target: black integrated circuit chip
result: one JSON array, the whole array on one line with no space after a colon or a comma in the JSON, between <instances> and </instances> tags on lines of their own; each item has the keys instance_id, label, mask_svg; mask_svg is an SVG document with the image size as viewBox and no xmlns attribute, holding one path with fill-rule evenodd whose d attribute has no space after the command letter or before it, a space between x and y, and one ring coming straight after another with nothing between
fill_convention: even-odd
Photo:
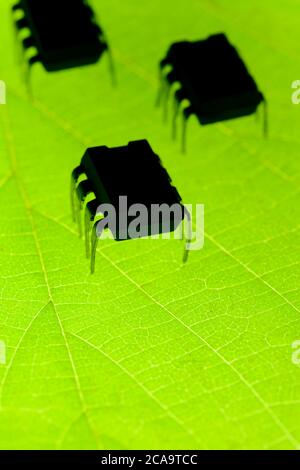
<instances>
[{"instance_id":1,"label":"black integrated circuit chip","mask_svg":"<svg viewBox=\"0 0 300 470\"><path fill-rule=\"evenodd\" d=\"M40 62L48 72L52 72L97 63L104 52L110 50L102 30L97 23L94 12L85 0L20 0L13 8L15 25L17 34L23 31L22 50L28 65L28 74L33 64Z\"/></svg>"},{"instance_id":2,"label":"black integrated circuit chip","mask_svg":"<svg viewBox=\"0 0 300 470\"><path fill-rule=\"evenodd\" d=\"M262 102L266 105L266 101L237 51L224 34L218 34L209 37L205 40L190 42L186 41L175 43L171 46L166 56L160 63L161 86L158 98L158 104L164 101L165 114L167 112L168 100L172 86L177 83L177 88L174 94L173 136L176 137L176 123L181 105L186 104L183 110L183 151L185 148L187 119L192 115L196 116L202 126L230 119L246 116L255 113ZM267 115L265 106L264 131L267 135Z\"/></svg>"},{"instance_id":3,"label":"black integrated circuit chip","mask_svg":"<svg viewBox=\"0 0 300 470\"><path fill-rule=\"evenodd\" d=\"M102 230L109 229L116 241L151 236L168 232L173 232L186 217L189 222L189 215L181 202L181 198L160 160L146 140L140 141L130 142L127 146L114 148L102 146L87 149L78 167L72 172L71 185L71 200L74 220L78 221L80 235L81 231L81 210L85 207L85 235L87 256L91 258L91 271L94 272L96 248L98 239L101 235L99 229L97 215L102 217L108 205L113 207L116 213L116 225L102 224ZM126 210L142 204L147 210L148 215L144 225L140 225L137 232L130 232L130 225L134 220L134 216L130 215L124 219L125 211L121 199L126 197ZM163 217L153 219L152 207L165 207L173 210L165 211L168 215L167 219ZM90 242L90 234L92 230L92 238Z\"/></svg>"}]
</instances>

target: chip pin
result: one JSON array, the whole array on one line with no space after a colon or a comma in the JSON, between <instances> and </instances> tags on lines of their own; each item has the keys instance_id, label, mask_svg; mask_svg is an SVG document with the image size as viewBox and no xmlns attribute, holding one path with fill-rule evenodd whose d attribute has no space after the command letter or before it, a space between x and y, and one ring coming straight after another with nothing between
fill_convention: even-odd
<instances>
[{"instance_id":1,"label":"chip pin","mask_svg":"<svg viewBox=\"0 0 300 470\"><path fill-rule=\"evenodd\" d=\"M102 228L102 229L99 234L99 222L98 222L93 225L91 237L91 251L90 270L91 274L94 274L95 270L95 266L96 252L98 244L98 239L101 235L104 229L100 224L100 228Z\"/></svg>"},{"instance_id":2,"label":"chip pin","mask_svg":"<svg viewBox=\"0 0 300 470\"><path fill-rule=\"evenodd\" d=\"M84 171L81 165L80 165L74 169L71 175L70 196L72 212L72 216L74 223L77 219L76 208L76 204L75 199L76 189L79 179L83 174L84 176Z\"/></svg>"},{"instance_id":3,"label":"chip pin","mask_svg":"<svg viewBox=\"0 0 300 470\"><path fill-rule=\"evenodd\" d=\"M177 135L177 120L179 112L180 106L180 104L175 95L174 94L173 103L173 110L172 129L172 138L175 142Z\"/></svg>"},{"instance_id":4,"label":"chip pin","mask_svg":"<svg viewBox=\"0 0 300 470\"><path fill-rule=\"evenodd\" d=\"M164 98L163 111L163 122L167 122L168 118L168 109L169 99L171 91L171 86L166 79L165 89L166 89Z\"/></svg>"},{"instance_id":5,"label":"chip pin","mask_svg":"<svg viewBox=\"0 0 300 470\"><path fill-rule=\"evenodd\" d=\"M192 116L193 112L193 110L192 106L187 106L184 110L183 108L182 117L182 138L181 149L183 154L187 153L186 152L187 134L187 126L189 117Z\"/></svg>"},{"instance_id":6,"label":"chip pin","mask_svg":"<svg viewBox=\"0 0 300 470\"><path fill-rule=\"evenodd\" d=\"M97 210L97 204L96 200L92 200L86 204L85 211L85 217L84 215L85 221L85 235L86 255L87 259L89 259L91 255L90 250L90 237L91 225L93 222L96 216Z\"/></svg>"},{"instance_id":7,"label":"chip pin","mask_svg":"<svg viewBox=\"0 0 300 470\"><path fill-rule=\"evenodd\" d=\"M267 138L268 138L269 129L268 120L268 104L265 98L264 98L263 102L264 108L264 120L263 127L264 137Z\"/></svg>"},{"instance_id":8,"label":"chip pin","mask_svg":"<svg viewBox=\"0 0 300 470\"><path fill-rule=\"evenodd\" d=\"M184 207L184 223L187 224L187 236L185 236L185 242L183 259L183 263L185 263L189 260L188 259L190 248L190 246L189 246L192 240L192 222L190 212L186 209L188 208Z\"/></svg>"}]
</instances>

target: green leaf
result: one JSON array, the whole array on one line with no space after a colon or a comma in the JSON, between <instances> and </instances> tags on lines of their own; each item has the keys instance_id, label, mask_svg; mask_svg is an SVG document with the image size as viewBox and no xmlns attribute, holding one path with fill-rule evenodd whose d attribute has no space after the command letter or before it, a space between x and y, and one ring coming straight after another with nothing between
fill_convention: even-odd
<instances>
[{"instance_id":1,"label":"green leaf","mask_svg":"<svg viewBox=\"0 0 300 470\"><path fill-rule=\"evenodd\" d=\"M7 365L0 365L0 448L300 448L299 368L292 361L292 343L299 338L300 312L299 283L299 184L300 180L299 137L300 108L291 104L291 82L299 78L299 1L281 1L169 0L151 2L107 0L94 2L114 50L119 86L111 87L107 58L95 66L48 75L37 65L33 72L34 101L28 98L13 53L13 35L8 0L2 0L0 7L1 27L0 79L7 83L7 106L0 106L0 340L6 342ZM162 240L143 240L118 243L107 241L99 245L96 275L90 276L83 245L72 222L69 204L69 177L88 145L123 145L138 138L147 138L163 161L185 202L206 204L205 249L192 253L186 266L181 265L182 242ZM264 141L259 124L252 117L202 128L191 118L187 155L183 156L170 137L170 127L163 124L160 111L153 107L157 88L157 63L173 40L202 38L224 30L239 50L270 103L270 138Z\"/></svg>"}]
</instances>

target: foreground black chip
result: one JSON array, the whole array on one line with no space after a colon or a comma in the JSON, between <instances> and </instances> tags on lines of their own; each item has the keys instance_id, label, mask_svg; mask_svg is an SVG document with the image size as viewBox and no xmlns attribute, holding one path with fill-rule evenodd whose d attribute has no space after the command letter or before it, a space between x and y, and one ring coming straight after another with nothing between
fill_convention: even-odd
<instances>
[{"instance_id":1,"label":"foreground black chip","mask_svg":"<svg viewBox=\"0 0 300 470\"><path fill-rule=\"evenodd\" d=\"M22 41L23 53L28 53L34 48L34 55L27 57L30 66L37 62L41 62L47 71L52 72L96 63L104 51L109 49L102 30L96 22L93 10L84 0L20 0L13 8L13 12L17 12L15 23L17 32L29 30L29 35Z\"/></svg>"},{"instance_id":2,"label":"foreground black chip","mask_svg":"<svg viewBox=\"0 0 300 470\"><path fill-rule=\"evenodd\" d=\"M261 103L266 103L263 95L258 88L237 51L230 43L224 34L212 35L205 40L194 42L179 42L172 45L169 50L166 57L160 63L162 85L159 93L158 105L163 98L166 113L171 86L177 82L179 87L175 93L174 100L173 134L176 135L176 122L180 106L187 99L189 103L183 110L183 151L185 147L186 129L186 124L188 117L195 114L201 124L205 125L253 114ZM264 129L267 134L267 117L265 113Z\"/></svg>"},{"instance_id":3,"label":"foreground black chip","mask_svg":"<svg viewBox=\"0 0 300 470\"><path fill-rule=\"evenodd\" d=\"M92 249L91 260L91 271L94 271L97 241L101 234L96 216L104 215L102 226L102 230L109 229L116 241L144 237L174 231L184 219L185 215L189 218L186 210L181 203L181 198L174 186L172 186L170 177L163 167L159 158L153 151L146 140L141 141L131 142L126 146L114 148L102 147L89 148L85 153L79 166L72 172L71 187L71 200L74 220L78 221L80 235L81 233L81 211L85 204L85 235L87 256L90 257L90 244ZM147 218L137 227L137 231L130 231L130 225L134 222L136 214L130 213L131 209L138 210L141 205L147 209ZM166 213L168 218L164 218L161 213L158 218L152 217L152 209L161 205L172 210ZM111 206L115 210L116 217L114 225L107 222L107 215ZM92 228L92 239L90 243L90 233ZM88 197L90 202L86 202Z\"/></svg>"}]
</instances>

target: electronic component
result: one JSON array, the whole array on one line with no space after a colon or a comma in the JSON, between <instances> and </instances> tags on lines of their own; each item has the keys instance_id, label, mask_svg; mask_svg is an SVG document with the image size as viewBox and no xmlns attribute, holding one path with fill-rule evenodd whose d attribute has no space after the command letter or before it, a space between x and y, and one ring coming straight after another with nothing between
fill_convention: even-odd
<instances>
[{"instance_id":1,"label":"electronic component","mask_svg":"<svg viewBox=\"0 0 300 470\"><path fill-rule=\"evenodd\" d=\"M177 117L182 106L183 124L182 147L185 152L186 140L186 127L188 118L192 115L196 116L201 124L205 125L253 114L257 111L259 104L264 103L265 114L264 119L264 133L267 134L267 116L266 101L237 51L230 43L224 34L216 34L204 40L193 42L184 41L173 44L160 64L161 87L159 92L157 104L164 102L164 112L167 117L168 103L171 87L177 85L174 95L173 136L175 139Z\"/></svg>"},{"instance_id":2,"label":"electronic component","mask_svg":"<svg viewBox=\"0 0 300 470\"><path fill-rule=\"evenodd\" d=\"M102 146L87 149L78 167L72 172L71 185L71 200L74 220L78 222L80 235L82 234L81 223L81 211L85 206L85 236L87 257L91 257L91 271L94 273L96 248L98 240L105 229L109 229L116 241L156 235L162 233L173 232L186 217L189 226L190 220L189 213L181 203L181 198L174 186L172 186L170 177L163 167L159 158L153 151L146 139L141 141L131 142L126 146L114 148ZM147 215L135 225L136 212L142 213L144 208ZM108 214L112 208L115 213L115 221L108 223ZM164 214L158 210L162 208L167 209ZM185 262L187 258L187 248L184 258ZM92 236L90 241L90 231L92 231Z\"/></svg>"},{"instance_id":3,"label":"electronic component","mask_svg":"<svg viewBox=\"0 0 300 470\"><path fill-rule=\"evenodd\" d=\"M103 32L96 21L94 12L85 0L21 0L13 7L14 21L18 41L21 35L21 51L27 66L26 78L29 83L31 65L40 62L48 72L52 72L97 63L104 51L110 51Z\"/></svg>"}]
</instances>

